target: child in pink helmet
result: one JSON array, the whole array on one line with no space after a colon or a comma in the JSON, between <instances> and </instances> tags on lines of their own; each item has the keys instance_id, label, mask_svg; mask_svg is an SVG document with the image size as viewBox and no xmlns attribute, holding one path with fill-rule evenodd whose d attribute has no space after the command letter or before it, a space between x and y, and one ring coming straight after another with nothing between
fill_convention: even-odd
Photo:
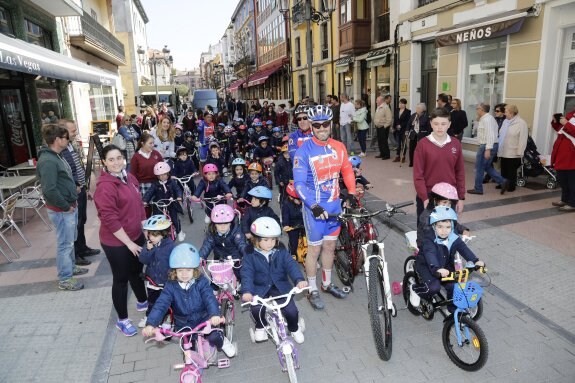
<instances>
[{"instance_id":1,"label":"child in pink helmet","mask_svg":"<svg viewBox=\"0 0 575 383\"><path fill-rule=\"evenodd\" d=\"M233 196L229 187L219 176L219 172L216 165L208 163L204 165L203 170L202 168L203 177L199 182L191 199L196 202L200 202L200 197L203 193L204 198L212 198L220 196L225 196L226 199L231 199ZM225 199L217 202L206 202L206 206L205 213L206 213L205 222L207 225L211 222L210 217L213 207L219 204L226 204Z\"/></svg>"}]
</instances>

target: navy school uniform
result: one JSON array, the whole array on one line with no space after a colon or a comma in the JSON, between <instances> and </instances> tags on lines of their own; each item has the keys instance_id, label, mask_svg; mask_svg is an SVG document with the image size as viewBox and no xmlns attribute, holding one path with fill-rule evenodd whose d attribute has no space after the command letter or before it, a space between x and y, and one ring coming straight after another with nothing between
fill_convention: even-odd
<instances>
[{"instance_id":1,"label":"navy school uniform","mask_svg":"<svg viewBox=\"0 0 575 383\"><path fill-rule=\"evenodd\" d=\"M304 230L304 234L305 233L302 210L302 204L296 204L289 198L285 198L282 205L282 226L286 226L295 227L301 225L303 229L297 230L293 230L288 232L290 255L297 255L297 250L299 238L300 230Z\"/></svg>"},{"instance_id":2,"label":"navy school uniform","mask_svg":"<svg viewBox=\"0 0 575 383\"><path fill-rule=\"evenodd\" d=\"M268 144L268 146L264 148L260 146L256 147L253 154L255 160L261 160L268 157L274 157L276 153L274 149Z\"/></svg>"},{"instance_id":3,"label":"navy school uniform","mask_svg":"<svg viewBox=\"0 0 575 383\"><path fill-rule=\"evenodd\" d=\"M269 189L269 185L266 179L260 174L256 182L252 181L250 177L248 176L247 180L246 180L244 189L241 195L241 198L248 199L248 196L249 197L247 193L253 188L257 186L264 186Z\"/></svg>"},{"instance_id":4,"label":"navy school uniform","mask_svg":"<svg viewBox=\"0 0 575 383\"><path fill-rule=\"evenodd\" d=\"M174 166L172 173L175 177L181 178L192 174L197 172L195 165L192 160L188 158L182 162L179 158L175 161ZM189 187L192 194L195 190L195 185L194 181L192 177L188 183L188 187Z\"/></svg>"},{"instance_id":5,"label":"navy school uniform","mask_svg":"<svg viewBox=\"0 0 575 383\"><path fill-rule=\"evenodd\" d=\"M170 269L169 264L169 260L171 252L175 246L174 242L171 238L167 237L158 242L152 249L148 249L145 245L142 249L138 258L140 262L146 266L145 274L146 278L151 280L158 287L147 286L148 304L146 315L149 315L156 301L160 295L162 289L168 279L168 274Z\"/></svg>"},{"instance_id":6,"label":"navy school uniform","mask_svg":"<svg viewBox=\"0 0 575 383\"><path fill-rule=\"evenodd\" d=\"M207 259L213 250L214 255L213 260L225 260L230 256L235 260L241 260L246 254L252 250L252 246L248 243L244 234L242 233L240 225L233 222L228 232L224 234L221 234L216 231L209 230L199 251L200 257L204 259ZM240 268L235 265L233 272L240 281Z\"/></svg>"},{"instance_id":7,"label":"navy school uniform","mask_svg":"<svg viewBox=\"0 0 575 383\"><path fill-rule=\"evenodd\" d=\"M152 183L150 188L145 194L143 198L143 202L150 203L151 200L156 201L163 199L173 199L182 198L182 189L176 180L170 178L164 183L158 180L157 180ZM176 233L180 233L181 229L178 213L183 215L183 210L179 202L175 201L169 205L168 212ZM164 214L156 205L153 205L153 210L154 214Z\"/></svg>"},{"instance_id":8,"label":"navy school uniform","mask_svg":"<svg viewBox=\"0 0 575 383\"><path fill-rule=\"evenodd\" d=\"M291 160L287 160L283 155L278 158L275 168L275 178L278 185L282 182L286 185L288 184L290 180L293 180L293 166Z\"/></svg>"},{"instance_id":9,"label":"navy school uniform","mask_svg":"<svg viewBox=\"0 0 575 383\"><path fill-rule=\"evenodd\" d=\"M241 220L241 229L244 234L251 233L250 229L251 225L257 218L264 217L269 217L275 219L280 226L281 224L279 218L272 208L266 205L257 207L249 206Z\"/></svg>"},{"instance_id":10,"label":"navy school uniform","mask_svg":"<svg viewBox=\"0 0 575 383\"><path fill-rule=\"evenodd\" d=\"M194 193L194 196L199 197L203 194L203 198L211 198L231 193L230 189L226 183L220 178L218 178L212 182L210 182L203 178L199 182ZM208 216L211 214L212 207L218 204L225 204L226 202L224 199L215 203L211 202L206 202L206 207L205 211Z\"/></svg>"},{"instance_id":11,"label":"navy school uniform","mask_svg":"<svg viewBox=\"0 0 575 383\"><path fill-rule=\"evenodd\" d=\"M217 166L220 178L224 176L223 170L225 166L225 160L223 156L221 155L217 158L211 156L211 154L207 156L206 164L213 164Z\"/></svg>"},{"instance_id":12,"label":"navy school uniform","mask_svg":"<svg viewBox=\"0 0 575 383\"><path fill-rule=\"evenodd\" d=\"M240 177L236 177L234 174L228 184L228 186L230 190L234 188L235 186L236 192L235 196L239 197L241 196L245 187L246 183L249 178L250 177L244 174Z\"/></svg>"}]
</instances>

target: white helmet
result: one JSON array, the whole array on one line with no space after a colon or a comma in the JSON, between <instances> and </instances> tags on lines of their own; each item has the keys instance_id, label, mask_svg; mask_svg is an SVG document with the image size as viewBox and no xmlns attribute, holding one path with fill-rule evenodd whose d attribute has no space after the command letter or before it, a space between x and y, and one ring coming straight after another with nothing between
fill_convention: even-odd
<instances>
[{"instance_id":1,"label":"white helmet","mask_svg":"<svg viewBox=\"0 0 575 383\"><path fill-rule=\"evenodd\" d=\"M308 117L311 122L318 122L331 121L333 117L333 112L329 107L322 105L318 105L316 106L310 107L307 113Z\"/></svg>"},{"instance_id":2,"label":"white helmet","mask_svg":"<svg viewBox=\"0 0 575 383\"><path fill-rule=\"evenodd\" d=\"M253 222L250 229L252 233L256 236L266 238L276 238L281 236L281 230L280 226L274 218L268 217L260 217Z\"/></svg>"}]
</instances>

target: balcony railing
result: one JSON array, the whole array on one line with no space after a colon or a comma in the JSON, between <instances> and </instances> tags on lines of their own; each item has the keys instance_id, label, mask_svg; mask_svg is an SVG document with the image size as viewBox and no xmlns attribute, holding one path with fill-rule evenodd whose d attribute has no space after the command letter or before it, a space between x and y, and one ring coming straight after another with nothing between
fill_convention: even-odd
<instances>
[{"instance_id":1,"label":"balcony railing","mask_svg":"<svg viewBox=\"0 0 575 383\"><path fill-rule=\"evenodd\" d=\"M422 7L437 1L439 0L418 0L418 7Z\"/></svg>"},{"instance_id":2,"label":"balcony railing","mask_svg":"<svg viewBox=\"0 0 575 383\"><path fill-rule=\"evenodd\" d=\"M295 3L292 8L292 16L291 14L292 20L291 18L292 27L295 28L300 24L304 22L305 14L305 7L304 2L300 0L296 2Z\"/></svg>"},{"instance_id":3,"label":"balcony railing","mask_svg":"<svg viewBox=\"0 0 575 383\"><path fill-rule=\"evenodd\" d=\"M95 49L88 49L93 54L104 53L106 57L102 57L110 62L110 57L114 63L120 65L125 65L126 63L124 46L112 33L107 30L88 14L85 11L83 16L67 17L66 22L69 36L73 45L79 45L84 48L87 45Z\"/></svg>"}]
</instances>

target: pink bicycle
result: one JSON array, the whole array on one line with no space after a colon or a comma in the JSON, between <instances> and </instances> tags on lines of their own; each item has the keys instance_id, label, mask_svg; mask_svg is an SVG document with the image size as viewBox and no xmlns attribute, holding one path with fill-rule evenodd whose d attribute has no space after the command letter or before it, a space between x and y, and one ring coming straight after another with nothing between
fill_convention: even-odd
<instances>
[{"instance_id":1,"label":"pink bicycle","mask_svg":"<svg viewBox=\"0 0 575 383\"><path fill-rule=\"evenodd\" d=\"M175 369L182 369L180 376L180 383L202 383L202 371L212 365L217 365L218 368L226 368L230 366L230 360L227 358L218 359L218 353L217 349L209 344L205 337L213 331L223 331L220 329L213 329L209 321L200 324L193 329L187 327L175 332L161 327L156 329L154 337L146 340L145 342L153 341L162 342L168 337L172 337L179 338L180 347L184 355L184 364L173 365ZM194 335L198 336L196 340L192 339Z\"/></svg>"},{"instance_id":2,"label":"pink bicycle","mask_svg":"<svg viewBox=\"0 0 575 383\"><path fill-rule=\"evenodd\" d=\"M156 201L150 201L149 204L151 205L155 205L161 212L161 214L165 215L169 221L173 223L170 227L170 236L172 240L175 240L176 236L175 228L173 222L169 213L169 206L173 203L178 203L178 201L174 199L170 198L171 199L160 199Z\"/></svg>"}]
</instances>

